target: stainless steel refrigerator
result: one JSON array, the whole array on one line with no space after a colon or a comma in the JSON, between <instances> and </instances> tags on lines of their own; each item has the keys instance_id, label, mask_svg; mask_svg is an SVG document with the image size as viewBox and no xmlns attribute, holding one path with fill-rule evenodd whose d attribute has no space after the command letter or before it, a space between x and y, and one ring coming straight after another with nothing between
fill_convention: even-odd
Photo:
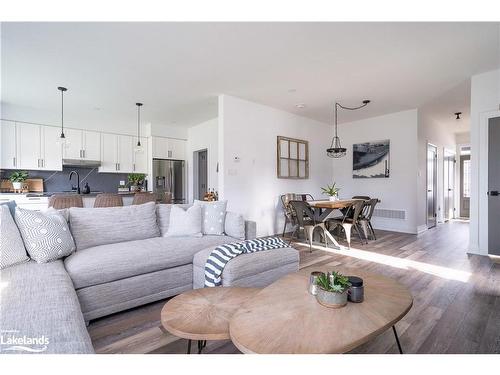
<instances>
[{"instance_id":1,"label":"stainless steel refrigerator","mask_svg":"<svg viewBox=\"0 0 500 375\"><path fill-rule=\"evenodd\" d=\"M180 160L153 159L153 192L157 194L158 199L163 199L165 195L165 192L172 192L172 203L186 203L186 183L185 162Z\"/></svg>"}]
</instances>

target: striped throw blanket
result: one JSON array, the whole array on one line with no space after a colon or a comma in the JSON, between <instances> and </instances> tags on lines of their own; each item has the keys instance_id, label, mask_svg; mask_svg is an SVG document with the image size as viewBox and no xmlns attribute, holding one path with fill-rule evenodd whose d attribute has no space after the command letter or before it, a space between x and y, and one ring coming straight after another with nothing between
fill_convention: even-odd
<instances>
[{"instance_id":1,"label":"striped throw blanket","mask_svg":"<svg viewBox=\"0 0 500 375\"><path fill-rule=\"evenodd\" d=\"M205 267L205 287L214 287L222 285L222 273L225 266L230 260L241 254L250 253L266 250L289 247L289 245L281 239L276 237L270 237L272 238L257 239L231 243L218 246L213 250L207 260Z\"/></svg>"}]
</instances>

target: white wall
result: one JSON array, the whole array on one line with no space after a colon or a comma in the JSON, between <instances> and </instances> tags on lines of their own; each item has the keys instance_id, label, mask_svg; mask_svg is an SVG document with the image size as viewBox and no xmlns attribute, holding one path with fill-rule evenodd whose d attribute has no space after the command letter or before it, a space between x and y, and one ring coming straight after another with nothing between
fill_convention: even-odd
<instances>
[{"instance_id":1,"label":"white wall","mask_svg":"<svg viewBox=\"0 0 500 375\"><path fill-rule=\"evenodd\" d=\"M499 116L500 96L500 69L488 72L471 77L471 131L470 135L471 147L471 180L470 221L470 252L485 255L488 253L488 236L487 232L488 222L487 199L486 193L488 189L487 182L487 173L488 152L486 118L489 115Z\"/></svg>"},{"instance_id":2,"label":"white wall","mask_svg":"<svg viewBox=\"0 0 500 375\"><path fill-rule=\"evenodd\" d=\"M321 187L332 183L332 161L327 156L325 150L329 146L333 130L332 126L269 107L222 94L219 98L219 187L221 198L228 200L228 209L243 214L246 218L257 221L257 232L260 237L281 232L283 228L283 218L279 196L286 192L311 193L316 199L321 197ZM309 179L301 180L278 179L276 172L277 136L286 136L309 141ZM234 157L240 158L237 162Z\"/></svg>"},{"instance_id":3,"label":"white wall","mask_svg":"<svg viewBox=\"0 0 500 375\"><path fill-rule=\"evenodd\" d=\"M340 159L333 160L333 168L334 180L341 189L340 198L349 198L355 195L367 195L381 200L377 208L393 209L406 211L406 220L397 219L373 218L372 222L376 228L409 233L417 233L416 215L417 209L416 205L417 155L417 110L415 109L338 125L339 127L339 136L343 145L348 151L347 156ZM390 178L353 179L352 175L353 155L353 144L386 139L390 139Z\"/></svg>"},{"instance_id":4,"label":"white wall","mask_svg":"<svg viewBox=\"0 0 500 375\"><path fill-rule=\"evenodd\" d=\"M193 196L194 188L193 184L194 176L194 157L193 153L196 151L207 149L208 174L207 178L208 182L208 189L213 189L218 190L218 178L217 174L218 152L218 118L213 119L202 123L187 129L187 151L188 179L188 198L189 202L193 202Z\"/></svg>"}]
</instances>

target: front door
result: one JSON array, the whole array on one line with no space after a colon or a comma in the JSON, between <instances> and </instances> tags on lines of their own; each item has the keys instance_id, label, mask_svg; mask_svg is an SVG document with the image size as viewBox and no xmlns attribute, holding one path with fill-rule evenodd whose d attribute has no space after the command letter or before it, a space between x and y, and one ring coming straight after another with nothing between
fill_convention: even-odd
<instances>
[{"instance_id":1,"label":"front door","mask_svg":"<svg viewBox=\"0 0 500 375\"><path fill-rule=\"evenodd\" d=\"M471 170L470 155L461 155L460 160L460 176L461 180L460 199L460 217L465 218L469 218L470 212L470 197L471 175Z\"/></svg>"},{"instance_id":2,"label":"front door","mask_svg":"<svg viewBox=\"0 0 500 375\"><path fill-rule=\"evenodd\" d=\"M489 254L500 255L500 232L499 228L500 218L500 117L489 119L488 140L488 225L488 244Z\"/></svg>"},{"instance_id":3,"label":"front door","mask_svg":"<svg viewBox=\"0 0 500 375\"><path fill-rule=\"evenodd\" d=\"M451 152L445 150L444 155L444 169L443 167L444 175L444 220L447 221L454 217L454 185L455 163L455 155Z\"/></svg>"},{"instance_id":4,"label":"front door","mask_svg":"<svg viewBox=\"0 0 500 375\"><path fill-rule=\"evenodd\" d=\"M202 201L207 191L207 182L208 178L207 167L208 167L207 162L207 150L203 150L198 152L198 199Z\"/></svg>"},{"instance_id":5,"label":"front door","mask_svg":"<svg viewBox=\"0 0 500 375\"><path fill-rule=\"evenodd\" d=\"M430 228L436 226L437 210L436 211L437 205L437 147L428 143L427 148L427 227Z\"/></svg>"}]
</instances>

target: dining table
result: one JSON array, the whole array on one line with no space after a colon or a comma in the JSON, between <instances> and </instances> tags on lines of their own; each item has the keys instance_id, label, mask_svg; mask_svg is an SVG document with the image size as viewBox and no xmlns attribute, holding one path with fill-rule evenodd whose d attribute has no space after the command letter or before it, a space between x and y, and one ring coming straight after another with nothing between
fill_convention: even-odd
<instances>
[{"instance_id":1,"label":"dining table","mask_svg":"<svg viewBox=\"0 0 500 375\"><path fill-rule=\"evenodd\" d=\"M333 217L335 210L340 210L347 209L351 207L361 199L340 199L332 201L328 200L316 200L307 202L311 207L316 209L320 209L320 213L317 217L318 220L324 222ZM325 230L324 233L327 238L338 248L341 249L343 248L337 241L333 235L327 230ZM345 231L349 246L350 248L350 235L352 224L347 223L343 223L342 225ZM345 210L342 213L343 219L349 214L350 210Z\"/></svg>"}]
</instances>

